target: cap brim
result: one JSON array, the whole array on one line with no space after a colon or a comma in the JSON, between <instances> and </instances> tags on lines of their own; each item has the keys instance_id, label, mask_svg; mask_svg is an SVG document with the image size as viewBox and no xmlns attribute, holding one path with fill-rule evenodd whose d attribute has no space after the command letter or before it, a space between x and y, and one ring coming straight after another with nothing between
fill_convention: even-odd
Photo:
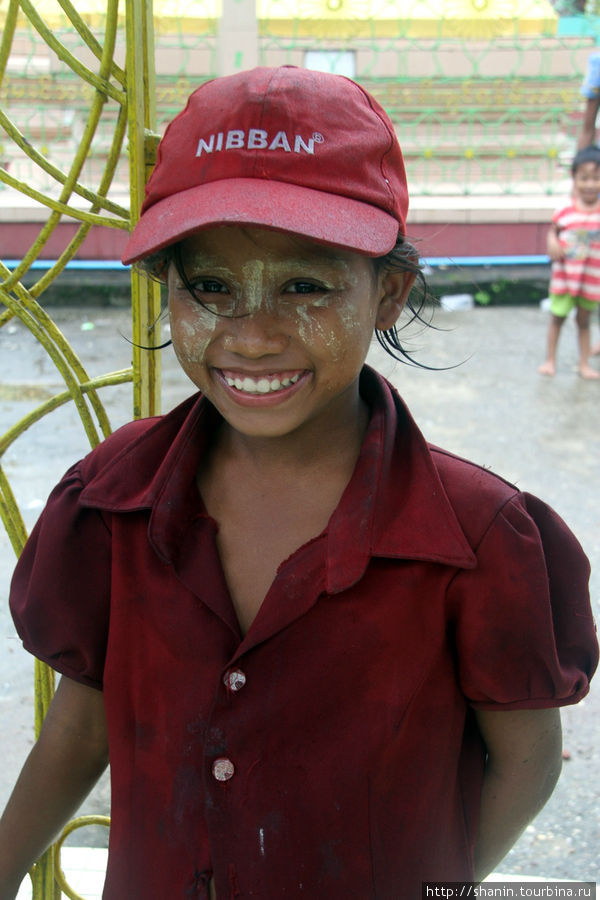
<instances>
[{"instance_id":1,"label":"cap brim","mask_svg":"<svg viewBox=\"0 0 600 900\"><path fill-rule=\"evenodd\" d=\"M385 255L392 249L397 241L400 225L397 219L379 208L354 199L292 184L256 178L240 178L205 183L160 200L143 213L131 235L122 258L124 264L133 263L204 228L222 225L241 225L262 227L297 234L331 246L336 246L374 257Z\"/></svg>"}]
</instances>

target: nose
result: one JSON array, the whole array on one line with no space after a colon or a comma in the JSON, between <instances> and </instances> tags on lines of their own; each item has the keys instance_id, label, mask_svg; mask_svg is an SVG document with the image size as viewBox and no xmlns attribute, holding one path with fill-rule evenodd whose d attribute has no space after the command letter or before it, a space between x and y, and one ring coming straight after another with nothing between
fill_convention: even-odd
<instances>
[{"instance_id":1,"label":"nose","mask_svg":"<svg viewBox=\"0 0 600 900\"><path fill-rule=\"evenodd\" d=\"M261 309L229 320L224 337L224 346L231 352L247 358L256 359L266 355L276 355L283 352L289 343L289 337L279 317Z\"/></svg>"}]
</instances>

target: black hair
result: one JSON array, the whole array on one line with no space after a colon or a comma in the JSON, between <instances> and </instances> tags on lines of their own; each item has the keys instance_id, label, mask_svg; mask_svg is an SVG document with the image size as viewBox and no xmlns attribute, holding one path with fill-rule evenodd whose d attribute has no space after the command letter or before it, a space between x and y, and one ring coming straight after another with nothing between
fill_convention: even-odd
<instances>
[{"instance_id":1,"label":"black hair","mask_svg":"<svg viewBox=\"0 0 600 900\"><path fill-rule=\"evenodd\" d=\"M579 150L574 157L571 166L571 174L574 176L578 168L586 163L591 162L600 168L600 147L593 144Z\"/></svg>"},{"instance_id":2,"label":"black hair","mask_svg":"<svg viewBox=\"0 0 600 900\"><path fill-rule=\"evenodd\" d=\"M433 299L437 303L430 293L420 262L418 253L414 246L400 234L395 245L386 255L372 259L376 275L382 272L405 272L415 276L415 281L406 303L409 319L399 328L395 325L385 331L375 330L375 336L382 349L396 361L427 369L432 368L414 359L401 342L399 332L416 320L427 327L433 327L430 316L425 317L424 312L428 301ZM170 264L174 264L185 288L201 305L207 308L197 297L186 273L181 254L182 242L177 242L139 261L136 266L152 278L164 282ZM146 347L142 349L161 349L171 344L170 340L153 348ZM214 316L222 315L210 309Z\"/></svg>"}]
</instances>

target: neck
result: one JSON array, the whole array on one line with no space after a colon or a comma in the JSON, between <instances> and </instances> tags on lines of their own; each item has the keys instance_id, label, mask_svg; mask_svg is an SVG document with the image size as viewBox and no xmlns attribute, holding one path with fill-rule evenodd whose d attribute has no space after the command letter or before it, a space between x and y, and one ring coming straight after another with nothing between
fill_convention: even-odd
<instances>
[{"instance_id":1,"label":"neck","mask_svg":"<svg viewBox=\"0 0 600 900\"><path fill-rule=\"evenodd\" d=\"M256 472L257 477L271 479L279 474L288 479L293 471L295 477L304 471L311 475L315 470L330 467L354 469L370 417L369 408L359 395L354 409L346 411L346 415L334 421L328 421L325 432L321 419L306 424L300 429L279 437L257 437L241 434L224 423L213 448L213 453L242 465L248 470Z\"/></svg>"}]
</instances>

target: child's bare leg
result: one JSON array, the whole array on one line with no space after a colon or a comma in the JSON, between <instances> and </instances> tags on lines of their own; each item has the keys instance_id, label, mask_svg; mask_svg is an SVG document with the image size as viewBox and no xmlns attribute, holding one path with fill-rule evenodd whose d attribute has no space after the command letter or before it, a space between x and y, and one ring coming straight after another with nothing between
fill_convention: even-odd
<instances>
[{"instance_id":1,"label":"child's bare leg","mask_svg":"<svg viewBox=\"0 0 600 900\"><path fill-rule=\"evenodd\" d=\"M594 344L595 345L591 348L590 355L591 356L593 356L600 355L600 340L598 343ZM598 304L599 310L600 308L600 304Z\"/></svg>"},{"instance_id":2,"label":"child's bare leg","mask_svg":"<svg viewBox=\"0 0 600 900\"><path fill-rule=\"evenodd\" d=\"M590 312L589 310L578 307L577 312L577 319L578 337L580 357L579 362L579 373L582 378L593 380L600 379L600 374L589 365L590 349Z\"/></svg>"},{"instance_id":3,"label":"child's bare leg","mask_svg":"<svg viewBox=\"0 0 600 900\"><path fill-rule=\"evenodd\" d=\"M545 361L542 365L538 367L538 372L543 375L554 376L556 369L556 354L560 332L565 319L552 314L548 330L547 341L547 356Z\"/></svg>"}]
</instances>

